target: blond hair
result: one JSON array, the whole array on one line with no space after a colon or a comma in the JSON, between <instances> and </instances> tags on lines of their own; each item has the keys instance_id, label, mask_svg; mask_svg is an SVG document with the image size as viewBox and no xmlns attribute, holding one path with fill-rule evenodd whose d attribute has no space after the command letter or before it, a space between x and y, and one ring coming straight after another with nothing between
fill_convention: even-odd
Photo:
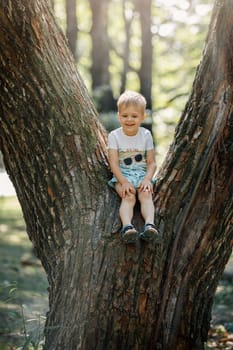
<instances>
[{"instance_id":1,"label":"blond hair","mask_svg":"<svg viewBox=\"0 0 233 350\"><path fill-rule=\"evenodd\" d=\"M126 106L132 105L136 106L141 107L143 112L145 112L146 106L146 100L144 96L137 92L127 90L119 96L117 103L118 111L122 106Z\"/></svg>"}]
</instances>

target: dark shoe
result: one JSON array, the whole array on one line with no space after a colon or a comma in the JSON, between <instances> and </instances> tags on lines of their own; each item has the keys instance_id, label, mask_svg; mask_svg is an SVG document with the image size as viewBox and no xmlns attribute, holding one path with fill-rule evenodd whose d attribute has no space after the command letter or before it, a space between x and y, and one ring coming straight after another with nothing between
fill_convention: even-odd
<instances>
[{"instance_id":1,"label":"dark shoe","mask_svg":"<svg viewBox=\"0 0 233 350\"><path fill-rule=\"evenodd\" d=\"M135 243L138 238L138 233L136 229L135 229L133 225L130 224L125 226L120 231L122 239L125 243Z\"/></svg>"},{"instance_id":2,"label":"dark shoe","mask_svg":"<svg viewBox=\"0 0 233 350\"><path fill-rule=\"evenodd\" d=\"M146 223L143 229L143 232L140 233L139 237L145 241L155 241L159 243L161 240L160 234L159 233L154 224Z\"/></svg>"}]
</instances>

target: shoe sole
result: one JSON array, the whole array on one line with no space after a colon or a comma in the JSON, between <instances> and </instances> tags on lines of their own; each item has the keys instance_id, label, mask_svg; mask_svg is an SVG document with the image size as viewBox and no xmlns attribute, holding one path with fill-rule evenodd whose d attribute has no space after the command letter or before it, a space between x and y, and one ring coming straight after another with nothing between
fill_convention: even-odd
<instances>
[{"instance_id":1,"label":"shoe sole","mask_svg":"<svg viewBox=\"0 0 233 350\"><path fill-rule=\"evenodd\" d=\"M161 237L160 237L158 232L153 230L148 230L140 234L140 238L144 240L145 241L149 242L150 241L154 241L158 243L161 242Z\"/></svg>"},{"instance_id":2,"label":"shoe sole","mask_svg":"<svg viewBox=\"0 0 233 350\"><path fill-rule=\"evenodd\" d=\"M129 229L125 234L122 235L122 240L126 243L135 243L138 238L138 233L134 230L130 231Z\"/></svg>"}]
</instances>

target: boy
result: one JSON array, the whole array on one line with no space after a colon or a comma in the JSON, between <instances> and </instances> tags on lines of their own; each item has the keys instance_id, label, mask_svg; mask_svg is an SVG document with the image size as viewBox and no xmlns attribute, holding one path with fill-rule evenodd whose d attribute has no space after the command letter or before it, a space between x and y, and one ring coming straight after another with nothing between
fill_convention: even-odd
<instances>
[{"instance_id":1,"label":"boy","mask_svg":"<svg viewBox=\"0 0 233 350\"><path fill-rule=\"evenodd\" d=\"M111 169L114 176L109 182L109 185L114 188L121 198L121 203L119 212L122 223L121 235L123 240L127 243L132 243L136 241L138 237L138 232L132 224L133 212L137 196L140 203L142 215L145 221L143 231L139 236L142 240L149 241L155 239L159 239L159 235L154 225L154 206L152 198L153 184L153 178L156 168L153 140L150 131L142 127L141 124L145 118L146 100L141 94L131 91L125 91L119 98L117 102L118 112L118 116L121 127L111 132L108 137L108 156Z\"/></svg>"}]
</instances>

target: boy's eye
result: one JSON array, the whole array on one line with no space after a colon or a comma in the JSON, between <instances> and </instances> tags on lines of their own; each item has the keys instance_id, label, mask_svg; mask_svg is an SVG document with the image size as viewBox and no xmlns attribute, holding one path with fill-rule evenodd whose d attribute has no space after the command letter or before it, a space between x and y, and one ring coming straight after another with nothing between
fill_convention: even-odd
<instances>
[{"instance_id":1,"label":"boy's eye","mask_svg":"<svg viewBox=\"0 0 233 350\"><path fill-rule=\"evenodd\" d=\"M128 118L130 116L127 115L123 115L120 117L124 118ZM131 117L135 119L139 117L136 115L132 115Z\"/></svg>"}]
</instances>

